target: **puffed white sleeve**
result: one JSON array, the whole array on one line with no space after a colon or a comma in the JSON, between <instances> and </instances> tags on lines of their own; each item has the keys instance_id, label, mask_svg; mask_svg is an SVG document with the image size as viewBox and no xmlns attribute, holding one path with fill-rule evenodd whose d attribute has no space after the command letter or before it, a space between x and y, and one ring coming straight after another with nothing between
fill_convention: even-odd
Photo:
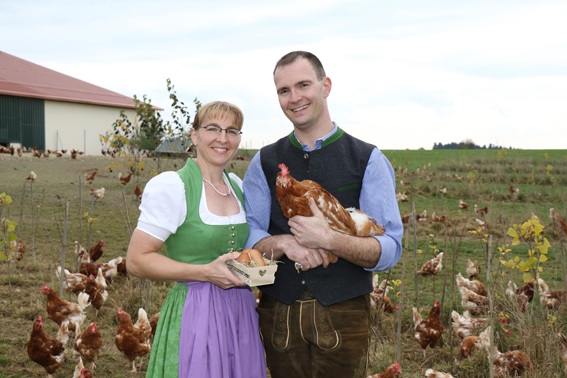
<instances>
[{"instance_id":1,"label":"puffed white sleeve","mask_svg":"<svg viewBox=\"0 0 567 378\"><path fill-rule=\"evenodd\" d=\"M169 171L160 174L151 179L145 187L139 208L141 212L136 228L160 240L165 241L171 234L175 233L179 226L185 221L187 210L185 187L177 172Z\"/></svg>"}]
</instances>

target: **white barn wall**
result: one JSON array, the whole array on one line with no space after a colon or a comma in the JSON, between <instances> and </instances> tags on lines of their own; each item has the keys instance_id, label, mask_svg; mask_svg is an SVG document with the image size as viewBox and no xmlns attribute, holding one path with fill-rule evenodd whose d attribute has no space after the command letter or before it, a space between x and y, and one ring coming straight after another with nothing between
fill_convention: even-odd
<instances>
[{"instance_id":1,"label":"white barn wall","mask_svg":"<svg viewBox=\"0 0 567 378\"><path fill-rule=\"evenodd\" d=\"M85 155L101 155L101 145L99 137L112 129L112 124L119 118L120 114L121 108L87 104L62 102L57 101L45 100L45 135L46 149L55 150L57 145L57 132L59 132L60 141L58 145L58 149L69 149L68 154L72 148L84 152L86 144ZM125 109L125 113L131 121L135 113L135 109Z\"/></svg>"}]
</instances>

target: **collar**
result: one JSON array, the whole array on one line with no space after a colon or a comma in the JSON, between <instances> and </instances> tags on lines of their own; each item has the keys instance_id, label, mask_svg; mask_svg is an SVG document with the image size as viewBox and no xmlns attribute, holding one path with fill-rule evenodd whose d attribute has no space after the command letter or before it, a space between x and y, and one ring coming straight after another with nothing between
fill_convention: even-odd
<instances>
[{"instance_id":1,"label":"collar","mask_svg":"<svg viewBox=\"0 0 567 378\"><path fill-rule=\"evenodd\" d=\"M299 141L294 130L293 135L295 139L301 146L303 150L304 151L308 151L306 152L317 150L322 148L323 142L330 138L332 135L336 133L338 129L338 125L334 122L333 123L334 127L332 131L326 135L319 139L315 141L314 148L312 149L309 148L309 145L301 143Z\"/></svg>"}]
</instances>

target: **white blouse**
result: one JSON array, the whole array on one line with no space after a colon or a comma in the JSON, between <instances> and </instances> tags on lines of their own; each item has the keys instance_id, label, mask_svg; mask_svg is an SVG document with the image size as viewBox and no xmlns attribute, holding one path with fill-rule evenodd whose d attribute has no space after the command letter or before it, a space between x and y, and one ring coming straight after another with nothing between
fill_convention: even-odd
<instances>
[{"instance_id":1,"label":"white blouse","mask_svg":"<svg viewBox=\"0 0 567 378\"><path fill-rule=\"evenodd\" d=\"M149 181L145 187L139 208L141 212L136 228L164 242L172 234L174 234L179 226L184 223L187 213L185 186L179 175L173 171L168 171L160 174ZM229 216L221 216L211 213L207 206L206 195L203 181L202 186L202 193L199 206L199 214L202 221L208 225L221 225L246 223L246 215L243 207L235 193L231 190L239 205L240 213ZM233 173L229 173L230 178L235 181L242 191L242 180ZM223 173L223 179L227 186L231 184Z\"/></svg>"}]
</instances>

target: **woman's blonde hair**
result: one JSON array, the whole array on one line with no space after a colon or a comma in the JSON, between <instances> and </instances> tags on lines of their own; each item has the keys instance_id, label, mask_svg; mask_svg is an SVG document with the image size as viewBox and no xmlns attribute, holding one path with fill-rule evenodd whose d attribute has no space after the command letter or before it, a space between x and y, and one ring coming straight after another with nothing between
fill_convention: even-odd
<instances>
[{"instance_id":1,"label":"woman's blonde hair","mask_svg":"<svg viewBox=\"0 0 567 378\"><path fill-rule=\"evenodd\" d=\"M202 125L203 120L208 117L210 118L224 118L228 116L232 116L234 118L235 126L240 130L243 124L243 113L237 106L227 102L219 101L215 101L206 104L200 107L195 116L192 124L194 131L198 130Z\"/></svg>"}]
</instances>

